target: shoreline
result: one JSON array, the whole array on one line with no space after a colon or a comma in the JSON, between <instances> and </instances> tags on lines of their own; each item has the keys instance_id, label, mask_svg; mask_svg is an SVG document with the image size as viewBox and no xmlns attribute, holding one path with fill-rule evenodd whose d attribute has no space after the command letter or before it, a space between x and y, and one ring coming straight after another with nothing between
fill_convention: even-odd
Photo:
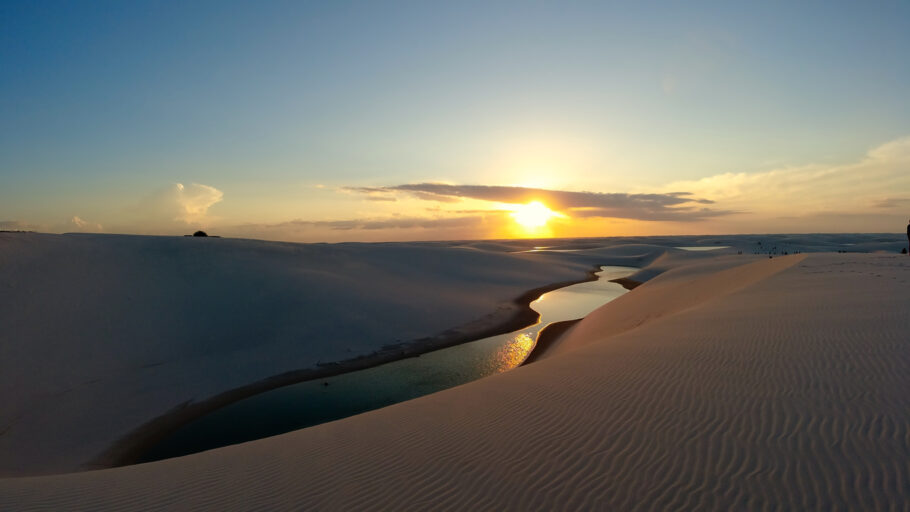
<instances>
[{"instance_id":1,"label":"shoreline","mask_svg":"<svg viewBox=\"0 0 910 512\"><path fill-rule=\"evenodd\" d=\"M566 332L580 322L584 318L569 320L551 323L544 327L538 334L536 343L529 355L520 366L531 364L541 359L553 343L560 339Z\"/></svg>"},{"instance_id":2,"label":"shoreline","mask_svg":"<svg viewBox=\"0 0 910 512\"><path fill-rule=\"evenodd\" d=\"M316 368L299 369L275 375L241 387L226 391L199 402L183 402L161 415L145 423L117 440L105 450L82 466L83 472L138 464L147 450L181 427L213 411L258 394L282 387L367 369L384 364L461 344L515 331L534 324L539 320L539 315L529 304L545 293L568 286L598 280L597 274L603 265L598 264L588 271L584 279L554 283L526 291L509 303L514 308L509 319L490 325L501 312L495 312L458 327L446 330L439 334L396 345L388 345L374 353L345 360L318 364ZM527 364L539 345L542 330L538 337L538 343L522 365Z\"/></svg>"},{"instance_id":3,"label":"shoreline","mask_svg":"<svg viewBox=\"0 0 910 512\"><path fill-rule=\"evenodd\" d=\"M619 284L625 288L625 289L630 291L643 284L642 282L630 279L628 277L618 278L609 281Z\"/></svg>"}]
</instances>

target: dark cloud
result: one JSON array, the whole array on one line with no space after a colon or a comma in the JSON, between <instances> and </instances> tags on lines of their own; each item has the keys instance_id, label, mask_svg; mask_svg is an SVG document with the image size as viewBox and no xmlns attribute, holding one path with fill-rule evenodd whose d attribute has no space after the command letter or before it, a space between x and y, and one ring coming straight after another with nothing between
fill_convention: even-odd
<instances>
[{"instance_id":1,"label":"dark cloud","mask_svg":"<svg viewBox=\"0 0 910 512\"><path fill-rule=\"evenodd\" d=\"M371 194L403 192L428 201L452 202L464 199L472 199L508 203L524 203L535 200L542 201L554 210L567 211L578 217L606 217L656 221L694 221L738 213L734 211L692 207L693 204L713 204L713 200L691 197L692 193L682 192L643 194L581 192L505 186L461 185L420 183L383 187L351 187L347 189Z\"/></svg>"},{"instance_id":2,"label":"dark cloud","mask_svg":"<svg viewBox=\"0 0 910 512\"><path fill-rule=\"evenodd\" d=\"M348 186L344 187L341 187L341 189L346 191L359 193L370 194L388 194L390 191L385 187L359 187Z\"/></svg>"},{"instance_id":3,"label":"dark cloud","mask_svg":"<svg viewBox=\"0 0 910 512\"><path fill-rule=\"evenodd\" d=\"M452 203L460 201L461 197L438 194L431 192L413 190L408 192L413 196L422 200L439 202L448 203Z\"/></svg>"},{"instance_id":4,"label":"dark cloud","mask_svg":"<svg viewBox=\"0 0 910 512\"><path fill-rule=\"evenodd\" d=\"M358 187L348 186L346 187L341 187L341 190L348 192L363 194L365 199L369 201L382 202L397 202L394 192L384 187Z\"/></svg>"},{"instance_id":5,"label":"dark cloud","mask_svg":"<svg viewBox=\"0 0 910 512\"><path fill-rule=\"evenodd\" d=\"M688 222L729 215L742 212L736 212L725 210L714 210L706 208L678 207L674 208L668 208L661 212L639 212L638 216L631 216L626 212L620 211L616 209L606 208L570 208L569 211L573 217L601 217L624 218L632 218L640 220L659 221L677 221Z\"/></svg>"}]
</instances>

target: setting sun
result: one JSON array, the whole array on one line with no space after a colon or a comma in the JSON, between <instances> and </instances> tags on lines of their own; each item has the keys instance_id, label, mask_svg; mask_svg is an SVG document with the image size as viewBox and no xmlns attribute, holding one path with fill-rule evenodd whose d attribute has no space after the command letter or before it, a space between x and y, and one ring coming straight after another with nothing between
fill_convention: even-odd
<instances>
[{"instance_id":1,"label":"setting sun","mask_svg":"<svg viewBox=\"0 0 910 512\"><path fill-rule=\"evenodd\" d=\"M565 216L550 209L545 205L538 201L533 201L527 204L515 205L510 208L512 211L511 215L516 222L525 229L531 230L545 226L550 219L554 217L563 217Z\"/></svg>"}]
</instances>

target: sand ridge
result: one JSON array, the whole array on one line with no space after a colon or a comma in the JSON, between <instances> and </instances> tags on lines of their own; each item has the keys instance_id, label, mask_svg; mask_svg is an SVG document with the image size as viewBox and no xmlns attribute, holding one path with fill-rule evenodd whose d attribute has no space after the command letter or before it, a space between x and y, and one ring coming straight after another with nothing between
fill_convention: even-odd
<instances>
[{"instance_id":1,"label":"sand ridge","mask_svg":"<svg viewBox=\"0 0 910 512\"><path fill-rule=\"evenodd\" d=\"M636 288L636 293L624 295L612 303L593 312L566 334L550 344L538 358L573 350L579 346L606 338L640 326L650 321L698 306L703 302L716 299L769 277L802 261L806 255L792 255L772 259L762 258L755 259L732 256L686 265L662 272L655 278ZM667 255L658 259L653 266L664 266ZM652 270L650 266L638 274Z\"/></svg>"}]
</instances>

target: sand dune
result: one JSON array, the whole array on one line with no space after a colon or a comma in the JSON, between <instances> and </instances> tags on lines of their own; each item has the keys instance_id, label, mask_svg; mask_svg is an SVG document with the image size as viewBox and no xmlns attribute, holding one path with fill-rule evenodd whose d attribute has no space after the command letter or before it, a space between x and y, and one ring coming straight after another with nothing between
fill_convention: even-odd
<instances>
[{"instance_id":1,"label":"sand dune","mask_svg":"<svg viewBox=\"0 0 910 512\"><path fill-rule=\"evenodd\" d=\"M721 257L679 267L679 261L668 263L675 258L665 254L633 278L649 273L656 273L657 277L648 281L648 286L640 287L635 294L628 294L618 299L608 308L603 308L590 315L571 331L549 346L547 352L540 357L572 350L582 345L641 326L645 323L695 307L708 300L713 300L760 281L801 261L806 255L796 255L778 258L774 260L759 260L745 265L743 258L738 256Z\"/></svg>"},{"instance_id":2,"label":"sand dune","mask_svg":"<svg viewBox=\"0 0 910 512\"><path fill-rule=\"evenodd\" d=\"M310 378L331 374L511 330L532 323L536 317L526 304L548 288L585 280L596 264L645 265L668 249L659 246L605 247L578 253L522 253L526 243L481 244L514 250L466 250L453 243L364 244L295 244L246 240L169 237L0 233L0 421L0 476L55 473L109 465L121 459L132 446L170 425L251 393Z\"/></svg>"},{"instance_id":3,"label":"sand dune","mask_svg":"<svg viewBox=\"0 0 910 512\"><path fill-rule=\"evenodd\" d=\"M27 510L183 509L288 510L292 509L495 510L504 509L703 510L901 510L910 502L910 358L907 334L910 330L910 260L901 256L824 254L771 259L741 258L739 267L728 261L677 268L588 316L547 358L516 370L391 407L280 436L167 461L108 470L52 476L0 480L0 508ZM619 331L612 325L621 309L639 317Z\"/></svg>"}]
</instances>

